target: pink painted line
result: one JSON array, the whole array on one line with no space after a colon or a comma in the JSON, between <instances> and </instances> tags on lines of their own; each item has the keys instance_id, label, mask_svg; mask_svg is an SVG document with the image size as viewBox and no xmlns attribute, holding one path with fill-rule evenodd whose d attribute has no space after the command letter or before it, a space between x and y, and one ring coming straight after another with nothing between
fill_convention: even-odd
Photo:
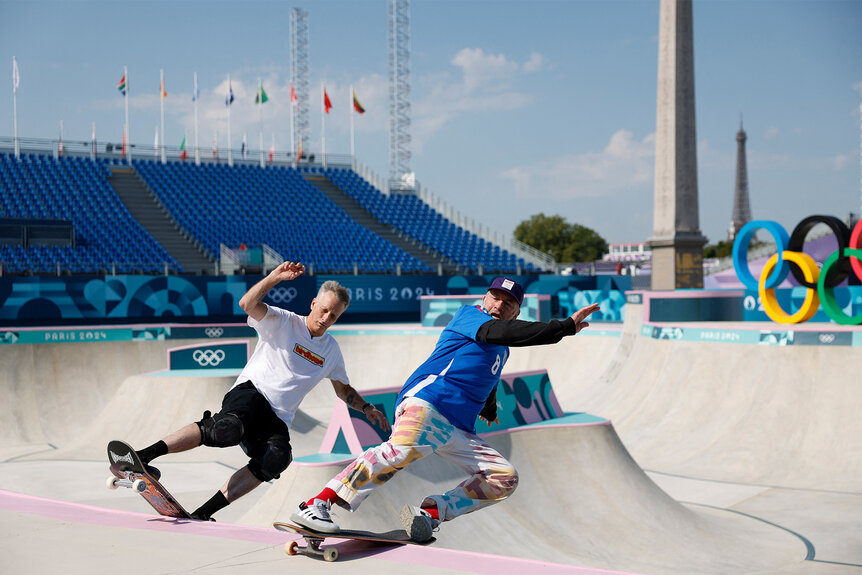
<instances>
[{"instance_id":1,"label":"pink painted line","mask_svg":"<svg viewBox=\"0 0 862 575\"><path fill-rule=\"evenodd\" d=\"M266 528L210 522L179 520L152 515L101 508L88 505L66 502L0 490L0 509L14 512L47 517L74 523L197 535L253 542L268 545L282 545L288 540L301 540L298 536ZM377 555L379 559L401 563L448 569L485 575L520 575L524 573L540 573L554 575L639 575L634 573L575 566L534 560L439 548L408 545L384 548L378 551L356 542L331 538L335 546L344 551L355 550L357 555Z\"/></svg>"},{"instance_id":2,"label":"pink painted line","mask_svg":"<svg viewBox=\"0 0 862 575\"><path fill-rule=\"evenodd\" d=\"M254 542L270 545L282 545L286 539L284 535L272 529L210 522L174 519L156 515L108 509L81 504L55 500L0 490L0 508L9 511L47 517L82 524L180 533Z\"/></svg>"}]
</instances>

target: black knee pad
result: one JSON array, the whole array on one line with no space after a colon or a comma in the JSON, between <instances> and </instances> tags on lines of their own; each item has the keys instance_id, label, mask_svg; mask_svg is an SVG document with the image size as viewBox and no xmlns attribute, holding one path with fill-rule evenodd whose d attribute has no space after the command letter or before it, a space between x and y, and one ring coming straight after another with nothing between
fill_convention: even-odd
<instances>
[{"instance_id":1,"label":"black knee pad","mask_svg":"<svg viewBox=\"0 0 862 575\"><path fill-rule=\"evenodd\" d=\"M201 421L197 422L201 431L202 441L202 445L213 447L228 447L238 445L243 436L244 430L243 424L239 417L233 412L229 412L225 414L218 413L214 416L210 417L204 417Z\"/></svg>"},{"instance_id":2,"label":"black knee pad","mask_svg":"<svg viewBox=\"0 0 862 575\"><path fill-rule=\"evenodd\" d=\"M249 464L249 469L253 476L259 480L264 482L279 478L281 473L288 467L292 460L292 448L288 442L280 440L269 440L265 450L261 457L252 459Z\"/></svg>"}]
</instances>

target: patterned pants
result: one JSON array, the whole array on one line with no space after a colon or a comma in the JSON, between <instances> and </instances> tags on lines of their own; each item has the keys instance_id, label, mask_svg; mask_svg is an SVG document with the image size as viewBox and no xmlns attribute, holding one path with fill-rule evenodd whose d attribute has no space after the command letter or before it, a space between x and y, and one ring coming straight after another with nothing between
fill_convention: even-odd
<instances>
[{"instance_id":1,"label":"patterned pants","mask_svg":"<svg viewBox=\"0 0 862 575\"><path fill-rule=\"evenodd\" d=\"M514 467L498 452L474 434L456 428L427 402L416 398L407 398L398 407L392 433L388 441L369 449L329 482L326 486L336 492L354 511L372 491L390 479L400 470L427 455L436 453L465 471L469 476L465 481L444 494L428 496L423 503L435 502L441 520L449 520L503 500L513 493L518 483L518 476Z\"/></svg>"}]
</instances>

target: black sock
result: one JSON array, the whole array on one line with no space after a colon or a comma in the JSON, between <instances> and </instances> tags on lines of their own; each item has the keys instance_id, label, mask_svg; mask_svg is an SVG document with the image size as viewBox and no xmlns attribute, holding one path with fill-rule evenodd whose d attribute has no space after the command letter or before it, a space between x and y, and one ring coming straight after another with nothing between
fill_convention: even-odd
<instances>
[{"instance_id":1,"label":"black sock","mask_svg":"<svg viewBox=\"0 0 862 575\"><path fill-rule=\"evenodd\" d=\"M148 463L157 457L164 455L168 453L168 448L166 444L163 440L159 440L158 442L137 452L138 455L144 464Z\"/></svg>"},{"instance_id":2,"label":"black sock","mask_svg":"<svg viewBox=\"0 0 862 575\"><path fill-rule=\"evenodd\" d=\"M229 505L229 503L222 492L219 490L210 499L191 514L194 519L209 520L213 514Z\"/></svg>"}]
</instances>

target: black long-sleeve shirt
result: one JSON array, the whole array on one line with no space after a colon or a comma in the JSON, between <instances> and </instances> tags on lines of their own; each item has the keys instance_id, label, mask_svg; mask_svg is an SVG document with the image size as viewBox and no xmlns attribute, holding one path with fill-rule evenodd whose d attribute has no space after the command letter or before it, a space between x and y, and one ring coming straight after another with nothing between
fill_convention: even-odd
<instances>
[{"instance_id":1,"label":"black long-sleeve shirt","mask_svg":"<svg viewBox=\"0 0 862 575\"><path fill-rule=\"evenodd\" d=\"M564 320L553 320L549 322L514 320L502 320L492 319L481 325L477 331L476 340L481 342L514 347L522 347L558 343L564 336L577 334L576 324L570 316Z\"/></svg>"},{"instance_id":2,"label":"black long-sleeve shirt","mask_svg":"<svg viewBox=\"0 0 862 575\"><path fill-rule=\"evenodd\" d=\"M570 316L564 320L553 320L549 322L514 320L501 320L493 319L486 322L479 327L475 339L480 342L516 347L522 347L558 343L564 336L577 334L576 324ZM485 405L479 415L490 422L497 419L496 388L494 388L486 401Z\"/></svg>"}]
</instances>

